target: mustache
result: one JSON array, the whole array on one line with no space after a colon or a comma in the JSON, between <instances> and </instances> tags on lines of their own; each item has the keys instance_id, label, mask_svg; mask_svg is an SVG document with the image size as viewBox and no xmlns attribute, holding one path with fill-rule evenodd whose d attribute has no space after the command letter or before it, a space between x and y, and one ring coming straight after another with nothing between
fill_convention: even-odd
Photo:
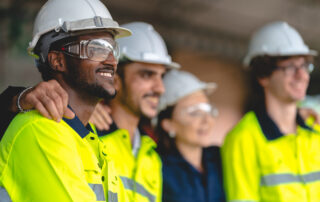
<instances>
[{"instance_id":1,"label":"mustache","mask_svg":"<svg viewBox=\"0 0 320 202\"><path fill-rule=\"evenodd\" d=\"M108 72L112 73L113 76L115 72L115 70L114 66L110 65L106 64L108 65L105 65L101 67L97 68L96 72Z\"/></svg>"},{"instance_id":2,"label":"mustache","mask_svg":"<svg viewBox=\"0 0 320 202\"><path fill-rule=\"evenodd\" d=\"M149 93L148 93L144 95L143 94L143 98L152 97L160 98L161 94L156 92L151 92Z\"/></svg>"}]
</instances>

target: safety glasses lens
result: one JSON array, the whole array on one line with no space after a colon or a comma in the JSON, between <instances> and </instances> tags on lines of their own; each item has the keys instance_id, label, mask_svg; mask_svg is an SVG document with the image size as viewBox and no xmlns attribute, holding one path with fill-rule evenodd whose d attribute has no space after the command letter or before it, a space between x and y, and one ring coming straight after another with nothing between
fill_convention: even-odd
<instances>
[{"instance_id":1,"label":"safety glasses lens","mask_svg":"<svg viewBox=\"0 0 320 202\"><path fill-rule=\"evenodd\" d=\"M119 57L119 49L115 41L111 42L104 39L97 39L89 41L89 42L86 47L86 54L89 59L95 61L102 61L106 60L109 56L110 52L118 61Z\"/></svg>"}]
</instances>

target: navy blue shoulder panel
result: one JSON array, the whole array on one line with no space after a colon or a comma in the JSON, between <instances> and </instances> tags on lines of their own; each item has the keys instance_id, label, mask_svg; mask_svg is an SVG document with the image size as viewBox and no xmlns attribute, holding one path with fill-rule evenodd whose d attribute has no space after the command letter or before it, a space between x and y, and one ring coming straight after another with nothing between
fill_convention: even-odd
<instances>
[{"instance_id":1,"label":"navy blue shoulder panel","mask_svg":"<svg viewBox=\"0 0 320 202\"><path fill-rule=\"evenodd\" d=\"M87 126L85 126L83 125L79 118L75 115L76 116L72 119L68 119L63 117L63 120L74 130L78 133L81 138L83 138L90 133L91 130L91 132L93 131L89 123ZM73 111L71 107L69 105L68 107Z\"/></svg>"},{"instance_id":2,"label":"navy blue shoulder panel","mask_svg":"<svg viewBox=\"0 0 320 202\"><path fill-rule=\"evenodd\" d=\"M96 129L97 131L98 136L104 136L114 132L119 129L115 122L113 121L114 122L110 125L110 129L108 130L100 130Z\"/></svg>"},{"instance_id":3,"label":"navy blue shoulder panel","mask_svg":"<svg viewBox=\"0 0 320 202\"><path fill-rule=\"evenodd\" d=\"M265 107L264 109L254 111L256 115L262 130L265 136L268 140L274 140L284 135L280 130L276 124L271 118L266 111ZM297 112L296 119L296 123L300 126L306 129L311 130L313 130L311 128L307 126L301 116Z\"/></svg>"}]
</instances>

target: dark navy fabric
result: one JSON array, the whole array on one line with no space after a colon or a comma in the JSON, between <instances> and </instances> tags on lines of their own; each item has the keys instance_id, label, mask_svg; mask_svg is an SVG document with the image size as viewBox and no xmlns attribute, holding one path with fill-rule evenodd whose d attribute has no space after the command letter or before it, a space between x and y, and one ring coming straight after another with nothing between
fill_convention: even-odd
<instances>
[{"instance_id":1,"label":"dark navy fabric","mask_svg":"<svg viewBox=\"0 0 320 202\"><path fill-rule=\"evenodd\" d=\"M269 141L274 140L284 135L280 130L276 124L268 114L265 108L258 110L254 110L262 130L265 136ZM296 121L297 125L309 130L313 130L311 128L307 126L301 116L297 113L296 117Z\"/></svg>"},{"instance_id":2,"label":"dark navy fabric","mask_svg":"<svg viewBox=\"0 0 320 202\"><path fill-rule=\"evenodd\" d=\"M185 160L182 156L177 150L171 151L166 154L161 155L163 163L163 202L220 202L225 201L225 199L222 181L222 171L220 153L218 147L210 147L203 150L203 163L205 172L201 173Z\"/></svg>"},{"instance_id":3,"label":"dark navy fabric","mask_svg":"<svg viewBox=\"0 0 320 202\"><path fill-rule=\"evenodd\" d=\"M0 136L0 140L1 140L7 128L12 120L16 115L18 113L11 112L10 109L11 104L13 97L21 92L26 88L22 87L15 87L9 86L5 91L0 94Z\"/></svg>"},{"instance_id":4,"label":"dark navy fabric","mask_svg":"<svg viewBox=\"0 0 320 202\"><path fill-rule=\"evenodd\" d=\"M63 118L64 121L79 134L79 136L83 138L87 136L90 132L94 132L93 131L90 125L91 124L87 124L87 126L84 126L83 124L77 116L75 115L76 116L72 119L68 119L64 117ZM72 110L74 112L70 106L68 104L68 108Z\"/></svg>"},{"instance_id":5,"label":"dark navy fabric","mask_svg":"<svg viewBox=\"0 0 320 202\"><path fill-rule=\"evenodd\" d=\"M114 120L110 126L109 125L109 130L100 130L96 128L98 136L104 136L112 133L118 130L119 128L115 122ZM138 129L139 129L141 135L145 135L147 134L139 125Z\"/></svg>"}]
</instances>

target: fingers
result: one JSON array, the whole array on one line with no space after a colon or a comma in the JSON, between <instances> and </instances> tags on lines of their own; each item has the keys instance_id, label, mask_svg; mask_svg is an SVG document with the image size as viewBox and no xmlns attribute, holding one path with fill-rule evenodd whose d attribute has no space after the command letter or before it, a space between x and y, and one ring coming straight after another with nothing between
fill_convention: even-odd
<instances>
[{"instance_id":1,"label":"fingers","mask_svg":"<svg viewBox=\"0 0 320 202\"><path fill-rule=\"evenodd\" d=\"M113 121L111 115L111 109L108 105L100 103L98 103L96 108L102 119L106 124L111 125Z\"/></svg>"},{"instance_id":2,"label":"fingers","mask_svg":"<svg viewBox=\"0 0 320 202\"><path fill-rule=\"evenodd\" d=\"M69 108L65 108L67 109L64 111L63 117L70 119L73 119L75 116L74 112L70 109Z\"/></svg>"},{"instance_id":3,"label":"fingers","mask_svg":"<svg viewBox=\"0 0 320 202\"><path fill-rule=\"evenodd\" d=\"M66 112L66 115L72 117L73 112L67 111L68 100L68 96L64 89L60 85L56 80L52 80L45 82L41 82L30 91L25 93L21 98L20 102L23 109L30 109L34 108L40 112L44 116L48 118L56 120L58 123L62 118L62 117Z\"/></svg>"},{"instance_id":4,"label":"fingers","mask_svg":"<svg viewBox=\"0 0 320 202\"><path fill-rule=\"evenodd\" d=\"M55 91L58 95L58 99L59 97L61 100L61 108L59 108L60 115L61 117L63 116L69 119L71 119L75 117L75 115L73 111L68 108L68 102L69 98L67 92L54 80L58 85L55 85Z\"/></svg>"},{"instance_id":5,"label":"fingers","mask_svg":"<svg viewBox=\"0 0 320 202\"><path fill-rule=\"evenodd\" d=\"M109 130L109 125L107 124L106 123L99 114L100 113L96 113L94 112L90 118L90 120L89 121L95 125L98 130Z\"/></svg>"},{"instance_id":6,"label":"fingers","mask_svg":"<svg viewBox=\"0 0 320 202\"><path fill-rule=\"evenodd\" d=\"M320 116L317 112L314 118L315 118L315 123L319 125L320 123Z\"/></svg>"},{"instance_id":7,"label":"fingers","mask_svg":"<svg viewBox=\"0 0 320 202\"><path fill-rule=\"evenodd\" d=\"M320 115L314 110L310 108L302 107L304 108L300 108L299 111L299 113L301 116L305 121L310 117L312 117L314 119L314 123L319 124L320 124Z\"/></svg>"},{"instance_id":8,"label":"fingers","mask_svg":"<svg viewBox=\"0 0 320 202\"><path fill-rule=\"evenodd\" d=\"M96 106L96 107L89 121L94 124L97 128L97 129L102 130L109 130L110 126L111 125L113 121L110 115L111 111L111 109L107 106L100 103Z\"/></svg>"}]
</instances>

